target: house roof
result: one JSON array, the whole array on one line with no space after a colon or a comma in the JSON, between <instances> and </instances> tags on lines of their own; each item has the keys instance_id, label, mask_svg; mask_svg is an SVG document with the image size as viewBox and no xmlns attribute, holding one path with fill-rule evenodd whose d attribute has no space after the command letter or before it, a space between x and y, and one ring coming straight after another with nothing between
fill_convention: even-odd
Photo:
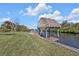
<instances>
[{"instance_id":1,"label":"house roof","mask_svg":"<svg viewBox=\"0 0 79 59\"><path fill-rule=\"evenodd\" d=\"M41 17L38 23L38 28L42 28L51 27L58 28L62 26L53 19L47 18L42 17L42 19Z\"/></svg>"}]
</instances>

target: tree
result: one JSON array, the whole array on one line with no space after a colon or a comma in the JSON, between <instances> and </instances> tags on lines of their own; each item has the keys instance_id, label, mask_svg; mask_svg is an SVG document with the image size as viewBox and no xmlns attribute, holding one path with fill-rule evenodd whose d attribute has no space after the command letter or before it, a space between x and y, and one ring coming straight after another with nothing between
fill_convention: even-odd
<instances>
[{"instance_id":1,"label":"tree","mask_svg":"<svg viewBox=\"0 0 79 59\"><path fill-rule=\"evenodd\" d=\"M79 23L74 23L76 24L72 23L68 23L67 21L65 21L61 24L62 26L60 30L62 32L66 32L75 33L79 33Z\"/></svg>"},{"instance_id":2,"label":"tree","mask_svg":"<svg viewBox=\"0 0 79 59\"><path fill-rule=\"evenodd\" d=\"M61 25L62 27L60 28L64 29L67 29L69 26L68 22L66 21L68 20L64 21Z\"/></svg>"},{"instance_id":3,"label":"tree","mask_svg":"<svg viewBox=\"0 0 79 59\"><path fill-rule=\"evenodd\" d=\"M2 23L4 24L1 25L1 29L0 30L6 32L15 31L19 31L17 32L21 31L23 32L26 31L31 31L26 27L28 26L22 25L18 25L20 24L16 22L6 21Z\"/></svg>"},{"instance_id":4,"label":"tree","mask_svg":"<svg viewBox=\"0 0 79 59\"><path fill-rule=\"evenodd\" d=\"M1 26L2 30L5 32L13 31L15 26L15 24L10 21L5 21Z\"/></svg>"},{"instance_id":5,"label":"tree","mask_svg":"<svg viewBox=\"0 0 79 59\"><path fill-rule=\"evenodd\" d=\"M79 23L76 23L74 26L75 28L79 30Z\"/></svg>"},{"instance_id":6,"label":"tree","mask_svg":"<svg viewBox=\"0 0 79 59\"><path fill-rule=\"evenodd\" d=\"M21 32L29 31L29 30L26 26L22 25L17 25L16 31L23 31Z\"/></svg>"}]
</instances>

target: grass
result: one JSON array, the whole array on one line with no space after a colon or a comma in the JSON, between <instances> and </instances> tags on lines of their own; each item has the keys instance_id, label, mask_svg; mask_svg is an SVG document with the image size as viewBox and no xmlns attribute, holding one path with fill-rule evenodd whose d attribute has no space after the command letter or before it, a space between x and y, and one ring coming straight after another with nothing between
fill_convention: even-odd
<instances>
[{"instance_id":1,"label":"grass","mask_svg":"<svg viewBox=\"0 0 79 59\"><path fill-rule=\"evenodd\" d=\"M29 34L25 32L26 33L22 32L17 32L13 33L0 33L0 55L3 56L30 56L28 55L35 56L57 56L64 55L69 56L67 55L71 56L69 55L75 55L73 56L78 55L79 57L79 53L77 53L62 47L57 45L53 43L51 43L45 40L43 40L35 36Z\"/></svg>"}]
</instances>

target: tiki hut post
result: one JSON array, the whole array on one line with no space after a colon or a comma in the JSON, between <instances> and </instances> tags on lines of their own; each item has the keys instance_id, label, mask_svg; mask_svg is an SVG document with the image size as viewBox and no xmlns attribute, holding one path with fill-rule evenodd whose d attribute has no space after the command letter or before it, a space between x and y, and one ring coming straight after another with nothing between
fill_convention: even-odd
<instances>
[{"instance_id":1,"label":"tiki hut post","mask_svg":"<svg viewBox=\"0 0 79 59\"><path fill-rule=\"evenodd\" d=\"M50 28L46 28L46 38L49 37L50 37Z\"/></svg>"},{"instance_id":2,"label":"tiki hut post","mask_svg":"<svg viewBox=\"0 0 79 59\"><path fill-rule=\"evenodd\" d=\"M48 28L46 28L45 32L46 32L45 36L47 39L48 35Z\"/></svg>"},{"instance_id":3,"label":"tiki hut post","mask_svg":"<svg viewBox=\"0 0 79 59\"><path fill-rule=\"evenodd\" d=\"M59 37L59 30L58 28L57 33L58 39Z\"/></svg>"},{"instance_id":4,"label":"tiki hut post","mask_svg":"<svg viewBox=\"0 0 79 59\"><path fill-rule=\"evenodd\" d=\"M48 35L50 38L50 28L48 28Z\"/></svg>"}]
</instances>

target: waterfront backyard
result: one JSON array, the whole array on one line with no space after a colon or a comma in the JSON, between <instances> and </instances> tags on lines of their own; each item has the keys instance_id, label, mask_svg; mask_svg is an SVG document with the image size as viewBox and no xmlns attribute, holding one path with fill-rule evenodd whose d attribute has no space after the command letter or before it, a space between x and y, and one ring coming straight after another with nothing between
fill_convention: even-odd
<instances>
[{"instance_id":1,"label":"waterfront backyard","mask_svg":"<svg viewBox=\"0 0 79 59\"><path fill-rule=\"evenodd\" d=\"M21 4L23 3L17 3L19 4L15 3L9 4L2 3L4 4L0 4L1 9L0 10L1 11L0 18L0 56L79 56L79 17L78 19L79 15L79 12L77 14L77 10L78 12L79 10L78 6L79 8L79 5L72 3L74 4L66 4L62 3L60 4L56 4L50 3L52 4L44 3L30 3L30 4L25 3ZM56 7L56 10L55 8L51 9L53 8L51 7ZM62 9L62 8L66 8L67 9ZM59 7L60 6L62 7ZM72 12L73 11L75 12Z\"/></svg>"},{"instance_id":2,"label":"waterfront backyard","mask_svg":"<svg viewBox=\"0 0 79 59\"><path fill-rule=\"evenodd\" d=\"M0 55L4 56L2 55L6 56L4 55L11 56L25 56L32 55L30 56L35 55L36 56L37 54L37 56L41 55L42 56L47 56L45 55L50 56L52 56L57 55L55 56L60 55L58 56L63 55L70 55L68 56L72 55L76 55L79 56L79 53L73 51L58 45L53 43L50 43L49 41L42 39L41 40L38 36L32 35L27 32L1 32L0 35Z\"/></svg>"}]
</instances>

